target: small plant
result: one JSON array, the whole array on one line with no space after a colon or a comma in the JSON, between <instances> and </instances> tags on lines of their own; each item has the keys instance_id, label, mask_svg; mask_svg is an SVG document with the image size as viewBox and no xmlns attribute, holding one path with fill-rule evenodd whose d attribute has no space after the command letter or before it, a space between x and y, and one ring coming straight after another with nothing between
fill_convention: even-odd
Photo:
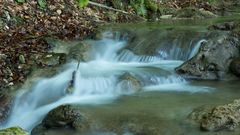
<instances>
[{"instance_id":1,"label":"small plant","mask_svg":"<svg viewBox=\"0 0 240 135\"><path fill-rule=\"evenodd\" d=\"M46 0L37 0L38 4L41 8L46 8L47 4Z\"/></svg>"},{"instance_id":2,"label":"small plant","mask_svg":"<svg viewBox=\"0 0 240 135\"><path fill-rule=\"evenodd\" d=\"M26 1L24 0L14 0L18 3L24 3Z\"/></svg>"},{"instance_id":3,"label":"small plant","mask_svg":"<svg viewBox=\"0 0 240 135\"><path fill-rule=\"evenodd\" d=\"M130 3L135 10L138 15L140 15L145 16L147 12L144 0L130 0Z\"/></svg>"},{"instance_id":4,"label":"small plant","mask_svg":"<svg viewBox=\"0 0 240 135\"><path fill-rule=\"evenodd\" d=\"M211 4L216 4L218 1L219 0L206 0Z\"/></svg>"},{"instance_id":5,"label":"small plant","mask_svg":"<svg viewBox=\"0 0 240 135\"><path fill-rule=\"evenodd\" d=\"M86 7L88 4L89 0L78 0L79 7L82 8Z\"/></svg>"}]
</instances>

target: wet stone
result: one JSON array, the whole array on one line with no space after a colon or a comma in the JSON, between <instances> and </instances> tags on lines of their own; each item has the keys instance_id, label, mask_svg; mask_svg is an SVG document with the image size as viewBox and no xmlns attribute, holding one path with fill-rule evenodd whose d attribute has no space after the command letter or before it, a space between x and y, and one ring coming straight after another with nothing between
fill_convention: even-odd
<instances>
[{"instance_id":1,"label":"wet stone","mask_svg":"<svg viewBox=\"0 0 240 135\"><path fill-rule=\"evenodd\" d=\"M22 64L26 63L24 55L19 55L19 60L21 64Z\"/></svg>"},{"instance_id":2,"label":"wet stone","mask_svg":"<svg viewBox=\"0 0 240 135\"><path fill-rule=\"evenodd\" d=\"M240 105L240 100L234 100L232 103L211 108L205 108L201 107L194 109L192 113L188 116L189 119L194 121L200 125L200 129L206 131L213 131L230 130L234 130L239 126L240 122L240 109L239 111Z\"/></svg>"},{"instance_id":3,"label":"wet stone","mask_svg":"<svg viewBox=\"0 0 240 135\"><path fill-rule=\"evenodd\" d=\"M33 135L39 135L44 134L47 130L54 129L71 129L76 130L79 132L84 132L84 131L89 129L90 127L90 123L91 123L89 119L81 113L80 112L77 108L75 108L70 105L62 105L58 107L49 112L45 118L43 119L42 123L33 129L32 132Z\"/></svg>"}]
</instances>

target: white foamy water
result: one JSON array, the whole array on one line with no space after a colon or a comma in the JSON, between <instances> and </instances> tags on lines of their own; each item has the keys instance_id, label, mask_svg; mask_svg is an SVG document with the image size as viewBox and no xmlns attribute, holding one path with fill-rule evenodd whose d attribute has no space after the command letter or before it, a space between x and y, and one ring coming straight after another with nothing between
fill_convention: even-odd
<instances>
[{"instance_id":1,"label":"white foamy water","mask_svg":"<svg viewBox=\"0 0 240 135\"><path fill-rule=\"evenodd\" d=\"M204 92L208 91L208 88L193 86L188 85L187 81L174 73L174 68L182 64L184 61L174 60L164 60L164 57L172 54L167 54L162 51L160 56L139 56L127 50L123 51L119 53L120 50L126 46L127 42L116 39L112 39L104 38L103 40L90 42L93 46L92 54L94 59L88 62L80 63L78 70L75 73L74 85L72 94L67 91L67 88L72 78L73 73L77 68L77 62L72 63L62 72L50 78L43 78L35 84L28 90L22 90L16 97L11 114L6 123L2 128L14 126L19 126L27 130L31 131L36 125L40 123L44 116L51 110L62 104L100 104L109 103L123 94L133 93L135 91L131 91L132 86L127 82L118 83L118 77L126 73L132 73L139 77L144 85L143 90L149 91L153 90L160 91L175 91ZM196 53L197 49L193 49L192 55ZM153 74L148 72L154 70ZM196 48L201 47L198 44Z\"/></svg>"}]
</instances>

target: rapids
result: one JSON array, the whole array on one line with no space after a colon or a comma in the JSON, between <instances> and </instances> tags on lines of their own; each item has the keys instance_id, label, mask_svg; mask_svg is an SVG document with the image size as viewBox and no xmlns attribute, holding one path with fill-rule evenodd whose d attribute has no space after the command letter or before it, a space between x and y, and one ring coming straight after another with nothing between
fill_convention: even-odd
<instances>
[{"instance_id":1,"label":"rapids","mask_svg":"<svg viewBox=\"0 0 240 135\"><path fill-rule=\"evenodd\" d=\"M191 85L188 81L179 76L174 73L174 68L182 64L184 60L192 58L197 52L202 42L206 40L201 38L196 42L189 42L190 47L182 49L174 45L170 48L160 49L156 55L140 55L134 54L131 50L125 49L129 42L125 39L121 39L117 36L111 36L111 32L104 32L101 40L92 41L88 41L88 43L91 47L92 60L85 62L80 62L79 67L77 61L74 61L65 65L62 72L50 78L43 78L35 83L31 88L21 90L17 95L12 108L10 116L7 121L2 127L3 128L15 126L19 126L30 131L37 125L40 123L43 118L49 111L58 106L64 104L106 104L112 102L123 95L133 94L135 91L131 90L131 86L126 86L130 88L126 91L121 88L127 88L121 85L128 85L128 83L120 83L119 76L129 73L138 77L142 84L142 92L147 91L171 91L195 93L196 92L209 92L214 89L209 87L195 86ZM73 93L69 93L66 91L72 78L73 73L75 73ZM184 59L176 59L182 56Z\"/></svg>"}]
</instances>

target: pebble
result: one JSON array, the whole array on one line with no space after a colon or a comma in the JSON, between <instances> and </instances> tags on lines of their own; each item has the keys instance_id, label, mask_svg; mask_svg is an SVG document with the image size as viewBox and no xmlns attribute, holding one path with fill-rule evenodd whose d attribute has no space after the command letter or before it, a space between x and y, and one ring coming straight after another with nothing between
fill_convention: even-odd
<instances>
[{"instance_id":1,"label":"pebble","mask_svg":"<svg viewBox=\"0 0 240 135\"><path fill-rule=\"evenodd\" d=\"M5 60L7 57L8 56L4 54L0 54L0 60Z\"/></svg>"},{"instance_id":2,"label":"pebble","mask_svg":"<svg viewBox=\"0 0 240 135\"><path fill-rule=\"evenodd\" d=\"M7 85L9 86L13 86L14 84L15 83L11 82Z\"/></svg>"},{"instance_id":3,"label":"pebble","mask_svg":"<svg viewBox=\"0 0 240 135\"><path fill-rule=\"evenodd\" d=\"M22 55L19 55L19 60L21 64L22 62L22 64L26 62L25 59L26 58Z\"/></svg>"},{"instance_id":4,"label":"pebble","mask_svg":"<svg viewBox=\"0 0 240 135\"><path fill-rule=\"evenodd\" d=\"M57 11L58 15L61 15L62 11L58 9Z\"/></svg>"}]
</instances>

